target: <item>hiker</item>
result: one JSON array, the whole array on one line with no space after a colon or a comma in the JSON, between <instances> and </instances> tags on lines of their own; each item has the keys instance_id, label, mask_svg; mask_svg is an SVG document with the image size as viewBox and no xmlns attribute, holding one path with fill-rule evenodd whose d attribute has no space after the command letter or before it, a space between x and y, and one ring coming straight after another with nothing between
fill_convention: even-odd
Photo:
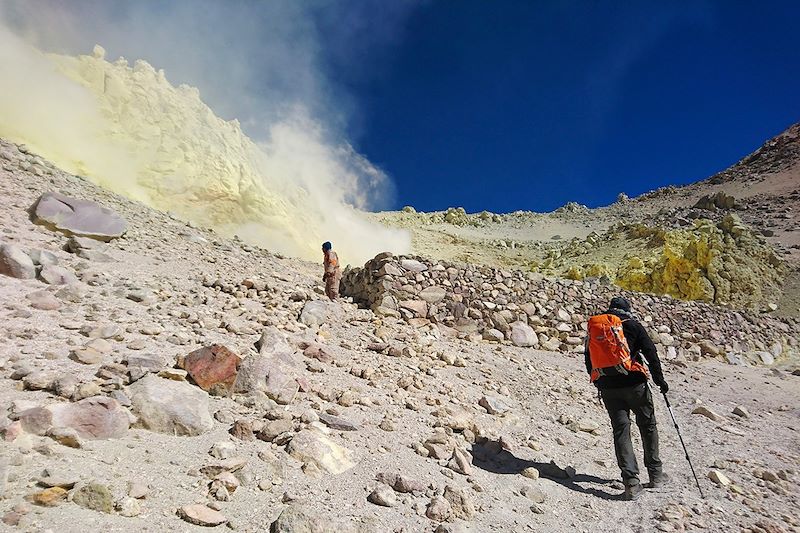
<instances>
[{"instance_id":1,"label":"hiker","mask_svg":"<svg viewBox=\"0 0 800 533\"><path fill-rule=\"evenodd\" d=\"M329 299L334 300L339 296L339 287L341 276L338 257L336 253L332 249L332 245L329 241L322 244L322 249L324 256L324 271L323 280L325 283L325 292Z\"/></svg>"},{"instance_id":2,"label":"hiker","mask_svg":"<svg viewBox=\"0 0 800 533\"><path fill-rule=\"evenodd\" d=\"M642 362L642 355L646 361L654 381L664 395L670 390L663 376L660 362L654 345L643 326L635 319L629 301L622 297L616 297L611 300L608 310L604 313L590 318L588 325L588 337L585 350L585 365L593 383L597 388L611 420L616 457L625 488L624 497L629 500L636 499L644 491L639 479L639 470L630 435L630 411L634 412L643 443L645 465L649 475L648 488L656 488L666 483L669 477L663 470L659 454L658 433L653 400L648 384L648 370Z\"/></svg>"}]
</instances>

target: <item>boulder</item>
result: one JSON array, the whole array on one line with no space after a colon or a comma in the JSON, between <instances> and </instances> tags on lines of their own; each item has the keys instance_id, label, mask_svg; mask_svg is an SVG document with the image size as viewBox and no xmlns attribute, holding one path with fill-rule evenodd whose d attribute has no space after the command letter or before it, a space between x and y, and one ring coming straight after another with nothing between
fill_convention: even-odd
<instances>
[{"instance_id":1,"label":"boulder","mask_svg":"<svg viewBox=\"0 0 800 533\"><path fill-rule=\"evenodd\" d=\"M423 492L428 488L426 484L416 479L393 473L382 473L377 474L376 479L381 482L392 487L396 492L403 493Z\"/></svg>"},{"instance_id":2,"label":"boulder","mask_svg":"<svg viewBox=\"0 0 800 533\"><path fill-rule=\"evenodd\" d=\"M81 438L88 439L120 438L125 435L130 424L130 416L127 410L111 397L95 396L69 404L59 404L53 407L54 411L54 425L74 428Z\"/></svg>"},{"instance_id":3,"label":"boulder","mask_svg":"<svg viewBox=\"0 0 800 533\"><path fill-rule=\"evenodd\" d=\"M50 265L58 265L58 259L56 255L51 252L43 250L37 249L31 249L28 254L33 261L35 265L43 267Z\"/></svg>"},{"instance_id":4,"label":"boulder","mask_svg":"<svg viewBox=\"0 0 800 533\"><path fill-rule=\"evenodd\" d=\"M475 515L476 511L473 502L464 489L454 487L448 484L445 488L443 496L445 500L449 502L452 514L456 518L466 520L471 520Z\"/></svg>"},{"instance_id":5,"label":"boulder","mask_svg":"<svg viewBox=\"0 0 800 533\"><path fill-rule=\"evenodd\" d=\"M400 266L404 269L409 272L419 273L427 271L428 267L423 263L419 261L412 259L402 259L400 262Z\"/></svg>"},{"instance_id":6,"label":"boulder","mask_svg":"<svg viewBox=\"0 0 800 533\"><path fill-rule=\"evenodd\" d=\"M276 402L285 405L291 403L299 390L299 384L294 378L288 365L276 356L250 355L242 361L235 381L233 385L233 391L239 393L251 393L255 391L261 391Z\"/></svg>"},{"instance_id":7,"label":"boulder","mask_svg":"<svg viewBox=\"0 0 800 533\"><path fill-rule=\"evenodd\" d=\"M368 501L376 505L387 507L394 507L397 503L397 498L394 491L388 486L382 484L375 488L368 497Z\"/></svg>"},{"instance_id":8,"label":"boulder","mask_svg":"<svg viewBox=\"0 0 800 533\"><path fill-rule=\"evenodd\" d=\"M479 401L479 405L485 409L489 414L496 415L500 415L510 410L510 407L503 401L497 397L484 395Z\"/></svg>"},{"instance_id":9,"label":"boulder","mask_svg":"<svg viewBox=\"0 0 800 533\"><path fill-rule=\"evenodd\" d=\"M255 347L259 354L263 356L276 355L290 355L293 351L281 331L274 327L268 327L263 331L259 340L255 342Z\"/></svg>"},{"instance_id":10,"label":"boulder","mask_svg":"<svg viewBox=\"0 0 800 533\"><path fill-rule=\"evenodd\" d=\"M511 326L511 340L514 345L521 347L531 347L538 346L539 342L538 336L532 328L523 322L513 322Z\"/></svg>"},{"instance_id":11,"label":"boulder","mask_svg":"<svg viewBox=\"0 0 800 533\"><path fill-rule=\"evenodd\" d=\"M44 225L51 229L70 235L83 236L105 241L121 236L127 229L127 222L114 211L94 202L72 198L55 192L47 192L40 197L32 209L32 218L35 223Z\"/></svg>"},{"instance_id":12,"label":"boulder","mask_svg":"<svg viewBox=\"0 0 800 533\"><path fill-rule=\"evenodd\" d=\"M186 382L164 379L150 374L128 387L133 412L138 416L137 425L156 432L178 435L196 436L212 429L213 423L208 407L209 398L207 394Z\"/></svg>"},{"instance_id":13,"label":"boulder","mask_svg":"<svg viewBox=\"0 0 800 533\"><path fill-rule=\"evenodd\" d=\"M279 516L270 526L269 533L327 533L335 530L335 528L329 526L329 520L323 518L313 513L310 509L298 504L292 504L283 509Z\"/></svg>"},{"instance_id":14,"label":"boulder","mask_svg":"<svg viewBox=\"0 0 800 533\"><path fill-rule=\"evenodd\" d=\"M336 443L320 432L314 429L305 429L296 434L287 446L286 450L294 458L306 464L312 464L321 470L330 474L339 474L348 470L356 465L352 459L352 452Z\"/></svg>"},{"instance_id":15,"label":"boulder","mask_svg":"<svg viewBox=\"0 0 800 533\"><path fill-rule=\"evenodd\" d=\"M52 285L68 285L78 283L78 279L75 274L63 267L52 265L45 265L42 269L39 275L40 279L45 282Z\"/></svg>"},{"instance_id":16,"label":"boulder","mask_svg":"<svg viewBox=\"0 0 800 533\"><path fill-rule=\"evenodd\" d=\"M223 345L211 345L192 352L185 357L180 366L187 371L192 380L202 389L213 394L227 395L231 391L237 376L238 369L243 359Z\"/></svg>"},{"instance_id":17,"label":"boulder","mask_svg":"<svg viewBox=\"0 0 800 533\"><path fill-rule=\"evenodd\" d=\"M76 489L72 496L72 501L79 506L93 510L108 513L112 513L113 509L113 497L109 488L102 484L93 482Z\"/></svg>"},{"instance_id":18,"label":"boulder","mask_svg":"<svg viewBox=\"0 0 800 533\"><path fill-rule=\"evenodd\" d=\"M20 279L34 279L36 276L36 268L32 259L24 252L19 248L10 244L2 244L0 247L0 274Z\"/></svg>"},{"instance_id":19,"label":"boulder","mask_svg":"<svg viewBox=\"0 0 800 533\"><path fill-rule=\"evenodd\" d=\"M491 342L502 342L505 338L504 334L500 331L493 328L489 328L483 331L483 336L484 340Z\"/></svg>"},{"instance_id":20,"label":"boulder","mask_svg":"<svg viewBox=\"0 0 800 533\"><path fill-rule=\"evenodd\" d=\"M299 318L300 322L310 327L320 326L322 324L328 319L328 304L321 300L313 300L305 303Z\"/></svg>"},{"instance_id":21,"label":"boulder","mask_svg":"<svg viewBox=\"0 0 800 533\"><path fill-rule=\"evenodd\" d=\"M227 518L218 511L201 504L192 504L183 506L179 509L177 514L185 521L195 525L210 527L218 526L227 522Z\"/></svg>"},{"instance_id":22,"label":"boulder","mask_svg":"<svg viewBox=\"0 0 800 533\"><path fill-rule=\"evenodd\" d=\"M417 317L426 318L428 310L427 305L425 301L417 300L405 300L399 302L399 306L410 311Z\"/></svg>"},{"instance_id":23,"label":"boulder","mask_svg":"<svg viewBox=\"0 0 800 533\"><path fill-rule=\"evenodd\" d=\"M445 297L447 293L445 289L441 287L436 286L432 286L424 289L419 293L419 298L430 304L435 304L441 302Z\"/></svg>"},{"instance_id":24,"label":"boulder","mask_svg":"<svg viewBox=\"0 0 800 533\"><path fill-rule=\"evenodd\" d=\"M93 439L119 438L125 435L130 424L130 416L127 410L114 399L103 396L95 396L72 403L62 403L30 409L21 413L19 418L25 431L39 435L44 435L52 428L73 428L82 439Z\"/></svg>"},{"instance_id":25,"label":"boulder","mask_svg":"<svg viewBox=\"0 0 800 533\"><path fill-rule=\"evenodd\" d=\"M31 307L41 310L57 310L61 307L61 303L59 299L51 293L45 290L30 292L26 297L30 302Z\"/></svg>"}]
</instances>

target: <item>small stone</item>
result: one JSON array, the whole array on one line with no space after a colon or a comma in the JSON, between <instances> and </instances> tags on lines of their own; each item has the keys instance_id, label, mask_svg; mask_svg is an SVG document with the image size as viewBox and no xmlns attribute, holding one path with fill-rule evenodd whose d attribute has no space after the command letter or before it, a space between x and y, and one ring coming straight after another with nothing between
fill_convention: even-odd
<instances>
[{"instance_id":1,"label":"small stone","mask_svg":"<svg viewBox=\"0 0 800 533\"><path fill-rule=\"evenodd\" d=\"M178 511L178 516L189 523L201 526L213 527L227 522L227 518L219 512L207 506L199 504L192 504L181 507Z\"/></svg>"},{"instance_id":2,"label":"small stone","mask_svg":"<svg viewBox=\"0 0 800 533\"><path fill-rule=\"evenodd\" d=\"M235 456L236 446L232 443L228 441L221 441L221 442L214 443L209 451L210 455L218 459L223 460L229 459Z\"/></svg>"},{"instance_id":3,"label":"small stone","mask_svg":"<svg viewBox=\"0 0 800 533\"><path fill-rule=\"evenodd\" d=\"M539 488L526 485L521 488L519 494L527 498L535 503L539 504L543 503L546 499L546 494L543 490Z\"/></svg>"},{"instance_id":4,"label":"small stone","mask_svg":"<svg viewBox=\"0 0 800 533\"><path fill-rule=\"evenodd\" d=\"M106 486L99 483L92 482L77 489L72 497L72 501L78 505L93 510L107 513L111 513L113 509L113 500L111 492Z\"/></svg>"},{"instance_id":5,"label":"small stone","mask_svg":"<svg viewBox=\"0 0 800 533\"><path fill-rule=\"evenodd\" d=\"M84 348L78 348L73 351L70 357L72 360L88 365L99 364L103 361L104 357L102 353L90 347L86 347Z\"/></svg>"},{"instance_id":6,"label":"small stone","mask_svg":"<svg viewBox=\"0 0 800 533\"><path fill-rule=\"evenodd\" d=\"M188 377L188 372L185 370L174 368L167 368L159 371L157 374L160 377L174 381L186 381L187 375Z\"/></svg>"},{"instance_id":7,"label":"small stone","mask_svg":"<svg viewBox=\"0 0 800 533\"><path fill-rule=\"evenodd\" d=\"M448 461L447 467L456 472L463 475L470 475L472 470L471 465L471 458L468 453L456 448L455 448L449 462Z\"/></svg>"},{"instance_id":8,"label":"small stone","mask_svg":"<svg viewBox=\"0 0 800 533\"><path fill-rule=\"evenodd\" d=\"M736 406L733 410L732 413L737 416L744 418L749 418L749 413L744 407L740 406Z\"/></svg>"},{"instance_id":9,"label":"small stone","mask_svg":"<svg viewBox=\"0 0 800 533\"><path fill-rule=\"evenodd\" d=\"M504 402L500 399L496 397L484 395L479 401L479 405L485 409L489 414L494 415L500 415L509 411L510 407Z\"/></svg>"},{"instance_id":10,"label":"small stone","mask_svg":"<svg viewBox=\"0 0 800 533\"><path fill-rule=\"evenodd\" d=\"M726 420L720 415L715 412L704 406L699 406L692 410L692 414L699 414L717 422Z\"/></svg>"},{"instance_id":11,"label":"small stone","mask_svg":"<svg viewBox=\"0 0 800 533\"><path fill-rule=\"evenodd\" d=\"M52 427L47 431L46 435L58 443L71 448L82 448L82 442L78 433L75 429L68 427Z\"/></svg>"},{"instance_id":12,"label":"small stone","mask_svg":"<svg viewBox=\"0 0 800 533\"><path fill-rule=\"evenodd\" d=\"M374 504L386 507L392 507L396 505L397 501L394 491L386 485L381 484L373 490L368 497L368 501Z\"/></svg>"},{"instance_id":13,"label":"small stone","mask_svg":"<svg viewBox=\"0 0 800 533\"><path fill-rule=\"evenodd\" d=\"M539 478L540 474L538 470L534 467L525 467L527 468L523 469L521 473L524 477L535 480Z\"/></svg>"},{"instance_id":14,"label":"small stone","mask_svg":"<svg viewBox=\"0 0 800 533\"><path fill-rule=\"evenodd\" d=\"M713 482L722 487L726 487L730 485L731 481L723 473L716 469L712 469L708 474L709 479Z\"/></svg>"},{"instance_id":15,"label":"small stone","mask_svg":"<svg viewBox=\"0 0 800 533\"><path fill-rule=\"evenodd\" d=\"M434 496L429 503L425 512L425 516L432 520L442 522L450 519L452 512L451 505L447 500L440 496Z\"/></svg>"},{"instance_id":16,"label":"small stone","mask_svg":"<svg viewBox=\"0 0 800 533\"><path fill-rule=\"evenodd\" d=\"M56 506L66 499L68 492L67 490L61 487L51 487L39 492L34 493L28 496L28 499L33 503L37 505L51 507Z\"/></svg>"},{"instance_id":17,"label":"small stone","mask_svg":"<svg viewBox=\"0 0 800 533\"><path fill-rule=\"evenodd\" d=\"M116 508L120 515L126 517L133 517L137 516L141 514L141 508L140 504L137 500L132 497L124 497L116 504Z\"/></svg>"},{"instance_id":18,"label":"small stone","mask_svg":"<svg viewBox=\"0 0 800 533\"><path fill-rule=\"evenodd\" d=\"M48 311L58 310L61 306L61 302L51 293L44 290L40 290L29 294L25 297L31 302L31 307L41 310Z\"/></svg>"},{"instance_id":19,"label":"small stone","mask_svg":"<svg viewBox=\"0 0 800 533\"><path fill-rule=\"evenodd\" d=\"M359 429L359 425L351 421L325 413L319 414L319 419L328 426L334 429L342 431L355 431Z\"/></svg>"}]
</instances>

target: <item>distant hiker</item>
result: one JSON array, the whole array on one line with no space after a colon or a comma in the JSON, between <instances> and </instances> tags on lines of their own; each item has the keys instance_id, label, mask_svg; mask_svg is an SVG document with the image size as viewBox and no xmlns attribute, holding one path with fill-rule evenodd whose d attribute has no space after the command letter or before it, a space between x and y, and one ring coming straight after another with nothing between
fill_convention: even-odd
<instances>
[{"instance_id":1,"label":"distant hiker","mask_svg":"<svg viewBox=\"0 0 800 533\"><path fill-rule=\"evenodd\" d=\"M639 479L639 470L630 435L630 411L634 412L643 443L645 465L649 474L649 487L656 488L667 482L668 476L663 471L659 453L658 433L652 395L647 384L648 372L642 361L643 356L656 383L665 395L669 388L663 376L660 362L654 344L644 328L632 315L630 303L624 298L616 297L611 300L608 310L604 313L590 318L588 324L588 337L585 352L585 364L592 381L598 389L611 421L617 462L620 469L625 487L624 497L629 500L635 499L644 491Z\"/></svg>"},{"instance_id":2,"label":"distant hiker","mask_svg":"<svg viewBox=\"0 0 800 533\"><path fill-rule=\"evenodd\" d=\"M329 241L322 244L322 249L324 256L324 271L323 280L325 283L325 290L326 294L331 300L335 300L339 294L339 287L341 276L338 257L336 253L332 249L332 245Z\"/></svg>"}]
</instances>

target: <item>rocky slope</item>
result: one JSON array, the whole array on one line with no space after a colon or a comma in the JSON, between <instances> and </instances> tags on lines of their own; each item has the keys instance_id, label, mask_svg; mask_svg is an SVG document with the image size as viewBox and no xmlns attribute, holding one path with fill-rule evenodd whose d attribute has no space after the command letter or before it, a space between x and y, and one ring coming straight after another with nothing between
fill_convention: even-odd
<instances>
[{"instance_id":1,"label":"rocky slope","mask_svg":"<svg viewBox=\"0 0 800 533\"><path fill-rule=\"evenodd\" d=\"M605 413L597 402L578 354L547 351L561 321L569 326L565 339L578 335L580 308L560 321L568 301L593 287L554 281L532 303L535 313L518 304L529 323L520 335L451 333L444 307L430 315L417 304L378 314L345 301L330 303L321 300L320 265L286 258L219 235L120 197L59 170L25 149L3 141L0 145L0 313L3 342L0 346L0 498L3 526L13 531L141 531L229 529L240 531L622 531L798 531L798 377L787 361L755 360L734 366L703 351L664 362L674 407L707 498L700 499L661 401L657 400L663 458L674 481L634 504L623 502ZM47 223L40 199L48 191L93 202L115 211L127 224L103 240L64 234L84 232L70 216ZM701 339L681 336L666 298L648 324L663 346L671 334L680 349ZM418 285L435 301L442 292L425 288L426 272L400 273L412 290ZM483 300L494 304L502 298L497 278ZM774 319L741 317L752 328ZM507 324L511 298L500 315ZM694 303L701 316L711 309ZM718 315L707 316L711 328Z\"/></svg>"},{"instance_id":2,"label":"rocky slope","mask_svg":"<svg viewBox=\"0 0 800 533\"><path fill-rule=\"evenodd\" d=\"M383 223L412 231L414 252L439 259L522 269L573 279L607 277L621 287L676 297L731 305L738 308L765 309L772 303L780 315L800 316L800 218L800 124L795 124L729 169L703 181L684 187L664 187L630 200L623 192L615 204L592 210L573 202L551 213L517 212L503 215L486 212L467 215L461 207L434 213L417 213L410 206L401 212L375 214Z\"/></svg>"}]
</instances>

